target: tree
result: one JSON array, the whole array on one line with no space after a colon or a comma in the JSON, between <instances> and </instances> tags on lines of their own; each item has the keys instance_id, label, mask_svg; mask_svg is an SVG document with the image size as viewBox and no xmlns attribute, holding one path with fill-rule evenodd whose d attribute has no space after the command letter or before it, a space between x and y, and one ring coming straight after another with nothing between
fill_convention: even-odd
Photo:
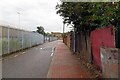
<instances>
[{"instance_id":1,"label":"tree","mask_svg":"<svg viewBox=\"0 0 120 80\"><path fill-rule=\"evenodd\" d=\"M46 34L45 32L45 36L51 36L51 34L47 32Z\"/></svg>"},{"instance_id":2,"label":"tree","mask_svg":"<svg viewBox=\"0 0 120 80\"><path fill-rule=\"evenodd\" d=\"M86 33L89 33L97 28L100 28L111 24L115 26L116 28L117 29L119 29L120 32L120 30L120 28L117 28L119 26L116 25L120 25L120 2L114 2L116 3L108 2L73 2L75 3L71 2L62 2L61 4L57 4L56 8L57 10L57 14L58 14L63 17L64 23L66 24L73 25L74 29L74 34L75 46L76 44L76 40L77 40L76 35L78 32L82 32L85 35L85 42L87 47L87 37L86 37L88 34ZM120 33L119 31L119 35Z\"/></svg>"},{"instance_id":3,"label":"tree","mask_svg":"<svg viewBox=\"0 0 120 80\"><path fill-rule=\"evenodd\" d=\"M115 25L115 28L119 20L119 11L120 13L119 8L120 2L114 2L116 3L108 2L95 2L97 3L93 2L73 2L75 3L69 2L62 2L61 4L57 4L56 8L57 10L57 14L58 14L63 17L64 21L67 24L71 24L75 26L72 26L78 30L76 31L91 31L97 28L99 28L110 24Z\"/></svg>"},{"instance_id":4,"label":"tree","mask_svg":"<svg viewBox=\"0 0 120 80\"><path fill-rule=\"evenodd\" d=\"M38 26L37 28L37 32L44 35L45 33L44 28L42 26Z\"/></svg>"}]
</instances>

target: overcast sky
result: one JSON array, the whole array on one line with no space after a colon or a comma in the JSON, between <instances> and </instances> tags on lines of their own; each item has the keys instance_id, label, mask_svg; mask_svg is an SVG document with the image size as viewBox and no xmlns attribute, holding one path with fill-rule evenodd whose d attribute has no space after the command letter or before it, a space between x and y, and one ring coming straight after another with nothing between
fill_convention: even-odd
<instances>
[{"instance_id":1,"label":"overcast sky","mask_svg":"<svg viewBox=\"0 0 120 80\"><path fill-rule=\"evenodd\" d=\"M56 4L61 2L58 0L0 0L0 21L2 21L6 23L6 24L9 23L17 25L19 24L19 14L16 12L20 12L20 25L21 25L23 29L32 31L36 30L37 25L38 26L42 26L44 27L46 32L62 32L62 25L63 27L62 20L63 22L62 17L61 17L57 14L56 13L55 6L58 5ZM70 30L69 29L67 26L66 31ZM22 28L20 27L16 26L18 27L16 28Z\"/></svg>"}]
</instances>

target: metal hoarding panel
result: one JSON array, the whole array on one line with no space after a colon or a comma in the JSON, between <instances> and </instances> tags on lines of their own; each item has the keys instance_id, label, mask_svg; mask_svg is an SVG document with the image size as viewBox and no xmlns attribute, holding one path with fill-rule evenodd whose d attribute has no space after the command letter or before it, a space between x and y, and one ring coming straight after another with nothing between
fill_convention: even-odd
<instances>
[{"instance_id":1,"label":"metal hoarding panel","mask_svg":"<svg viewBox=\"0 0 120 80\"><path fill-rule=\"evenodd\" d=\"M37 37L36 35L37 39L37 44L43 44L44 42L44 38L42 34L36 33Z\"/></svg>"},{"instance_id":2,"label":"metal hoarding panel","mask_svg":"<svg viewBox=\"0 0 120 80\"><path fill-rule=\"evenodd\" d=\"M24 35L25 40L24 38L25 42L25 46L26 48L31 46L28 45L30 44L29 33L26 31Z\"/></svg>"},{"instance_id":3,"label":"metal hoarding panel","mask_svg":"<svg viewBox=\"0 0 120 80\"><path fill-rule=\"evenodd\" d=\"M20 49L22 49L22 30L19 30L18 34L19 32L18 39L19 37L18 41L19 40Z\"/></svg>"},{"instance_id":4,"label":"metal hoarding panel","mask_svg":"<svg viewBox=\"0 0 120 80\"><path fill-rule=\"evenodd\" d=\"M20 34L21 32L22 31L18 30L16 32L16 42L17 40L16 46L16 50L20 50L22 48L21 45L21 35Z\"/></svg>"},{"instance_id":5,"label":"metal hoarding panel","mask_svg":"<svg viewBox=\"0 0 120 80\"><path fill-rule=\"evenodd\" d=\"M28 48L29 47L31 47L31 40L30 36L31 38L30 32L27 32L28 43L27 41Z\"/></svg>"},{"instance_id":6,"label":"metal hoarding panel","mask_svg":"<svg viewBox=\"0 0 120 80\"><path fill-rule=\"evenodd\" d=\"M9 52L8 41L8 28L4 27L2 27L2 54L7 54Z\"/></svg>"},{"instance_id":7,"label":"metal hoarding panel","mask_svg":"<svg viewBox=\"0 0 120 80\"><path fill-rule=\"evenodd\" d=\"M10 32L10 52L14 52L15 51L20 50L21 46L21 42L19 40L19 33L20 33L18 29L12 29L11 27Z\"/></svg>"},{"instance_id":8,"label":"metal hoarding panel","mask_svg":"<svg viewBox=\"0 0 120 80\"><path fill-rule=\"evenodd\" d=\"M9 30L10 38L10 45L9 49L10 47L10 52L18 51L17 50L17 42L18 44L17 39L17 30L15 29L10 28Z\"/></svg>"},{"instance_id":9,"label":"metal hoarding panel","mask_svg":"<svg viewBox=\"0 0 120 80\"><path fill-rule=\"evenodd\" d=\"M42 35L38 33L31 32L17 29L6 27L0 27L0 33L2 32L2 36L1 38L1 33L0 35L0 39L2 39L1 42L2 46L1 49L2 47L1 51L3 51L2 54L5 54L17 51L23 49L31 47L39 44L43 44L44 43L44 39L43 35Z\"/></svg>"},{"instance_id":10,"label":"metal hoarding panel","mask_svg":"<svg viewBox=\"0 0 120 80\"><path fill-rule=\"evenodd\" d=\"M25 31L23 33L23 47L26 48L30 47L30 41L29 36L29 32Z\"/></svg>"},{"instance_id":11,"label":"metal hoarding panel","mask_svg":"<svg viewBox=\"0 0 120 80\"><path fill-rule=\"evenodd\" d=\"M31 39L32 45L34 45L43 44L44 40L44 39L43 35L37 33L33 33L32 31L31 35Z\"/></svg>"},{"instance_id":12,"label":"metal hoarding panel","mask_svg":"<svg viewBox=\"0 0 120 80\"><path fill-rule=\"evenodd\" d=\"M35 38L32 32L31 33L31 46L35 45L34 44L34 38Z\"/></svg>"},{"instance_id":13,"label":"metal hoarding panel","mask_svg":"<svg viewBox=\"0 0 120 80\"><path fill-rule=\"evenodd\" d=\"M50 39L50 41L53 41L53 36L51 36Z\"/></svg>"},{"instance_id":14,"label":"metal hoarding panel","mask_svg":"<svg viewBox=\"0 0 120 80\"><path fill-rule=\"evenodd\" d=\"M22 45L24 46L21 48L26 48L26 32L24 31L22 31L22 35L23 39L22 37L23 41L22 43L24 43Z\"/></svg>"},{"instance_id":15,"label":"metal hoarding panel","mask_svg":"<svg viewBox=\"0 0 120 80\"><path fill-rule=\"evenodd\" d=\"M50 41L54 41L58 39L57 37L50 36Z\"/></svg>"},{"instance_id":16,"label":"metal hoarding panel","mask_svg":"<svg viewBox=\"0 0 120 80\"><path fill-rule=\"evenodd\" d=\"M31 42L31 32L29 32L28 35L29 43L29 47L33 46L32 45Z\"/></svg>"}]
</instances>

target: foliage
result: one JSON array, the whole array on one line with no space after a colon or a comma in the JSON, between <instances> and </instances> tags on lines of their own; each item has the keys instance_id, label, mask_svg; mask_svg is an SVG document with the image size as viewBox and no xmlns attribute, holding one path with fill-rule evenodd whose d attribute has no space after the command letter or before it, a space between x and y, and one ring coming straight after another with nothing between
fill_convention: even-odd
<instances>
[{"instance_id":1,"label":"foliage","mask_svg":"<svg viewBox=\"0 0 120 80\"><path fill-rule=\"evenodd\" d=\"M51 36L51 34L47 32L46 34L45 32L45 36Z\"/></svg>"},{"instance_id":2,"label":"foliage","mask_svg":"<svg viewBox=\"0 0 120 80\"><path fill-rule=\"evenodd\" d=\"M58 14L63 17L65 25L66 24L70 24L74 25L75 28L79 31L84 31L88 30L90 31L100 27L105 26L111 24L116 26L117 22L118 23L120 16L119 18L120 14L119 16L120 12L120 7L119 9L120 2L114 2L116 3L108 2L73 2L75 3L71 2L62 2L61 4L57 4L56 8L57 10L57 14Z\"/></svg>"},{"instance_id":3,"label":"foliage","mask_svg":"<svg viewBox=\"0 0 120 80\"><path fill-rule=\"evenodd\" d=\"M37 28L37 32L44 35L45 36L51 36L51 34L47 32L45 32L43 27L42 26L38 26Z\"/></svg>"},{"instance_id":4,"label":"foliage","mask_svg":"<svg viewBox=\"0 0 120 80\"><path fill-rule=\"evenodd\" d=\"M37 28L37 32L44 35L45 33L44 28L42 26L38 26Z\"/></svg>"}]
</instances>

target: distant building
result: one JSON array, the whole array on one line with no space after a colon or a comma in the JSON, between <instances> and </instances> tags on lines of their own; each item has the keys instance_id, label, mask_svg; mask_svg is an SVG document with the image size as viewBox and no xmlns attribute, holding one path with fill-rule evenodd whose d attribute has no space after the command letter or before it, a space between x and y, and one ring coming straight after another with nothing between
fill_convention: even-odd
<instances>
[{"instance_id":1,"label":"distant building","mask_svg":"<svg viewBox=\"0 0 120 80\"><path fill-rule=\"evenodd\" d=\"M51 32L52 35L56 37L58 37L58 39L62 40L62 33L58 32Z\"/></svg>"}]
</instances>

